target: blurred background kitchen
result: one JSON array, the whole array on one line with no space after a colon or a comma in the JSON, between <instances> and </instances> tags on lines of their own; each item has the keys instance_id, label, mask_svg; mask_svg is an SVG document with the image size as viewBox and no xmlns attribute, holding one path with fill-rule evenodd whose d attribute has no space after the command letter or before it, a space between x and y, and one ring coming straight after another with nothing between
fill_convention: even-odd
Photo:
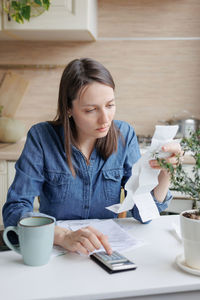
<instances>
[{"instance_id":1,"label":"blurred background kitchen","mask_svg":"<svg viewBox=\"0 0 200 300\"><path fill-rule=\"evenodd\" d=\"M81 57L91 57L103 63L111 72L116 83L117 119L125 120L134 126L142 148L148 143L156 124L163 124L172 119L200 119L200 0L101 0L97 1L93 0L52 0L49 11L22 24L7 20L7 16L1 7L0 48L0 105L2 96L4 107L8 106L14 119L22 121L25 126L25 134L32 124L46 120L51 120L55 115L60 77L66 64L73 59ZM14 163L19 156L24 143L24 137L19 142L10 144L0 143L0 209L6 198L7 190L13 179L14 173ZM168 212L177 213L191 205L190 201L180 197L178 201L178 207L175 200ZM5 105L5 99L9 99L14 99ZM186 163L191 168L191 163L189 159Z\"/></svg>"}]
</instances>

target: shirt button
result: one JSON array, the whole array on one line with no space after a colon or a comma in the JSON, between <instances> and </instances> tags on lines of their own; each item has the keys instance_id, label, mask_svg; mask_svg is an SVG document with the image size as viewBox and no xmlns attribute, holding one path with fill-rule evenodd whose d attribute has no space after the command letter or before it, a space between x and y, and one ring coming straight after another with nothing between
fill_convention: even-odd
<instances>
[{"instance_id":1,"label":"shirt button","mask_svg":"<svg viewBox=\"0 0 200 300\"><path fill-rule=\"evenodd\" d=\"M90 206L86 205L85 204L84 209L89 209L89 207Z\"/></svg>"},{"instance_id":2,"label":"shirt button","mask_svg":"<svg viewBox=\"0 0 200 300\"><path fill-rule=\"evenodd\" d=\"M89 185L89 182L87 181L85 181L85 185Z\"/></svg>"}]
</instances>

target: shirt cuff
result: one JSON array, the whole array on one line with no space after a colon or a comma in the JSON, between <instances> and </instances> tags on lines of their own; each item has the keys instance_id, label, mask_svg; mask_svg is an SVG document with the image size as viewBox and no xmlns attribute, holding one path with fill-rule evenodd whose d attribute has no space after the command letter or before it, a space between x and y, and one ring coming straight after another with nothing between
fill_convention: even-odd
<instances>
[{"instance_id":1,"label":"shirt cuff","mask_svg":"<svg viewBox=\"0 0 200 300\"><path fill-rule=\"evenodd\" d=\"M173 198L171 193L169 189L167 193L167 194L163 202L161 202L157 201L154 195L154 191L152 189L151 194L159 211L160 212L164 211L169 205L172 199Z\"/></svg>"}]
</instances>

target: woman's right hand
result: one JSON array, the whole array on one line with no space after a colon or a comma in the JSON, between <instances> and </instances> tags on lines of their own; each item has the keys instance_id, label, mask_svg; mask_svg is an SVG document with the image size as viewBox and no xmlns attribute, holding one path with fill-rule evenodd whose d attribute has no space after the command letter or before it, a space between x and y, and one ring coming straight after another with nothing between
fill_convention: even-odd
<instances>
[{"instance_id":1,"label":"woman's right hand","mask_svg":"<svg viewBox=\"0 0 200 300\"><path fill-rule=\"evenodd\" d=\"M59 245L68 250L72 252L78 252L82 254L88 255L89 253L99 249L102 245L108 254L112 254L112 250L110 244L109 246L108 237L100 232L96 229L90 226L79 229L80 230L73 231L57 226L55 227L54 240L54 244Z\"/></svg>"}]
</instances>

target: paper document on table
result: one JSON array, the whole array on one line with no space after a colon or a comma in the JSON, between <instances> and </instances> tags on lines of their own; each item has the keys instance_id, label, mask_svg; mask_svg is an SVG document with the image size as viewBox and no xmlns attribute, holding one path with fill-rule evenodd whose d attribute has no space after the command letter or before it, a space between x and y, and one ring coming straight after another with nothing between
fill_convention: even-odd
<instances>
[{"instance_id":1,"label":"paper document on table","mask_svg":"<svg viewBox=\"0 0 200 300\"><path fill-rule=\"evenodd\" d=\"M159 216L159 212L151 194L151 192L158 184L158 176L161 171L151 168L149 164L149 160L152 159L154 154L157 153L157 157L162 157L164 158L170 155L170 153L164 152L161 149L162 146L172 141L176 134L178 129L178 125L172 126L163 126L157 125L154 134L152 138L151 145L148 150L134 165L132 171L132 175L126 183L125 188L127 192L127 196L121 204L116 204L105 208L116 213L120 213L132 209L135 204L139 211L140 216L143 222L145 222L155 218Z\"/></svg>"},{"instance_id":2,"label":"paper document on table","mask_svg":"<svg viewBox=\"0 0 200 300\"><path fill-rule=\"evenodd\" d=\"M91 220L85 220L67 221L58 221L57 224L58 226L67 228L72 230L75 231L83 227L90 226L94 227L102 233L108 236L108 240L111 246L113 251L117 251L121 252L128 251L134 248L144 245L144 241L135 238L126 231L119 226L116 222L110 219L108 220L104 220L95 219ZM94 251L95 252L101 251L105 248L102 247L101 249Z\"/></svg>"},{"instance_id":3,"label":"paper document on table","mask_svg":"<svg viewBox=\"0 0 200 300\"><path fill-rule=\"evenodd\" d=\"M96 222L100 222L102 220L98 219L81 219L79 220L60 220L56 222L56 225L63 227L67 229L74 230L72 231L77 230L73 228L80 228L90 226L91 222L96 223Z\"/></svg>"},{"instance_id":4,"label":"paper document on table","mask_svg":"<svg viewBox=\"0 0 200 300\"><path fill-rule=\"evenodd\" d=\"M66 254L68 251L60 246L56 245L54 245L51 253L51 258L58 256L60 256Z\"/></svg>"}]
</instances>

